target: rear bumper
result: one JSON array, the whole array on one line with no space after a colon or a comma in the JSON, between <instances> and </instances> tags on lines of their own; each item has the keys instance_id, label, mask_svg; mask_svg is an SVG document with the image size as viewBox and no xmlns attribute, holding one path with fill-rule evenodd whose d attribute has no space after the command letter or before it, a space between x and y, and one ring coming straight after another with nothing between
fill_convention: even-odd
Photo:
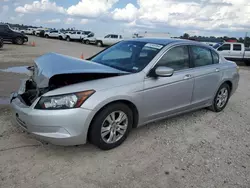
<instances>
[{"instance_id":1,"label":"rear bumper","mask_svg":"<svg viewBox=\"0 0 250 188\"><path fill-rule=\"evenodd\" d=\"M14 117L18 125L28 132L34 135L39 139L58 145L65 145L63 146L74 145L85 144L87 139L87 134L88 130L92 117L92 111L85 109L81 108L62 110L38 110L33 108L33 106L27 106L21 102L19 98L13 98L14 95L18 96L15 92L11 96L11 105L13 109L14 113Z\"/></svg>"}]
</instances>

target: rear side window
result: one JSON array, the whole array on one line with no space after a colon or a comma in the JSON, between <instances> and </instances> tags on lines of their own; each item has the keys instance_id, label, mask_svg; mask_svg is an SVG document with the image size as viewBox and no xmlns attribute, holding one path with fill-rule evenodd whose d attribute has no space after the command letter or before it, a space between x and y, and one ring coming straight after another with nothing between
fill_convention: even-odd
<instances>
[{"instance_id":1,"label":"rear side window","mask_svg":"<svg viewBox=\"0 0 250 188\"><path fill-rule=\"evenodd\" d=\"M81 32L77 32L77 34L81 34Z\"/></svg>"},{"instance_id":2,"label":"rear side window","mask_svg":"<svg viewBox=\"0 0 250 188\"><path fill-rule=\"evenodd\" d=\"M175 47L166 52L163 56L159 61L157 64L157 66L164 66L172 68L176 71L186 69L190 68L189 67L189 58L188 47L186 46L177 46L179 47Z\"/></svg>"},{"instance_id":3,"label":"rear side window","mask_svg":"<svg viewBox=\"0 0 250 188\"><path fill-rule=\"evenodd\" d=\"M222 46L218 48L218 51L223 51L230 50L230 44L226 44L222 45Z\"/></svg>"},{"instance_id":4,"label":"rear side window","mask_svg":"<svg viewBox=\"0 0 250 188\"><path fill-rule=\"evenodd\" d=\"M236 51L241 51L241 44L233 44L233 50Z\"/></svg>"},{"instance_id":5,"label":"rear side window","mask_svg":"<svg viewBox=\"0 0 250 188\"><path fill-rule=\"evenodd\" d=\"M212 54L211 53L210 49L205 48L203 47L195 46L191 46L191 50L193 57L193 63L195 67L197 67L209 65L213 64Z\"/></svg>"},{"instance_id":6,"label":"rear side window","mask_svg":"<svg viewBox=\"0 0 250 188\"><path fill-rule=\"evenodd\" d=\"M216 52L212 51L213 62L214 64L218 64L219 62L219 56Z\"/></svg>"}]
</instances>

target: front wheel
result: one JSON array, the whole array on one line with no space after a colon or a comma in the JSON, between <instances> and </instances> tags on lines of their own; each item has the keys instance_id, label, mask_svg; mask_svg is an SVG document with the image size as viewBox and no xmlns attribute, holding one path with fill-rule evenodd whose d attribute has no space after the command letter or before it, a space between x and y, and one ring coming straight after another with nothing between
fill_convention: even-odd
<instances>
[{"instance_id":1,"label":"front wheel","mask_svg":"<svg viewBox=\"0 0 250 188\"><path fill-rule=\"evenodd\" d=\"M70 42L70 37L68 37L67 36L66 41Z\"/></svg>"},{"instance_id":2,"label":"front wheel","mask_svg":"<svg viewBox=\"0 0 250 188\"><path fill-rule=\"evenodd\" d=\"M97 41L97 46L102 47L103 45L102 41Z\"/></svg>"},{"instance_id":3,"label":"front wheel","mask_svg":"<svg viewBox=\"0 0 250 188\"><path fill-rule=\"evenodd\" d=\"M49 36L47 35L44 36L47 38L49 38Z\"/></svg>"},{"instance_id":4,"label":"front wheel","mask_svg":"<svg viewBox=\"0 0 250 188\"><path fill-rule=\"evenodd\" d=\"M221 85L216 94L215 99L214 97L213 104L208 108L211 110L215 112L219 112L223 110L226 106L228 102L230 95L230 88L228 84L226 83L225 83Z\"/></svg>"},{"instance_id":5,"label":"front wheel","mask_svg":"<svg viewBox=\"0 0 250 188\"><path fill-rule=\"evenodd\" d=\"M132 127L133 120L133 116L132 112L128 106L122 103L114 103L101 110L94 119L91 125L89 134L89 138L92 143L98 147L103 150L107 150L112 149L118 146L124 142L128 135Z\"/></svg>"},{"instance_id":6,"label":"front wheel","mask_svg":"<svg viewBox=\"0 0 250 188\"><path fill-rule=\"evenodd\" d=\"M86 39L85 44L89 45L87 44L90 44L90 42L91 41L87 40Z\"/></svg>"}]
</instances>

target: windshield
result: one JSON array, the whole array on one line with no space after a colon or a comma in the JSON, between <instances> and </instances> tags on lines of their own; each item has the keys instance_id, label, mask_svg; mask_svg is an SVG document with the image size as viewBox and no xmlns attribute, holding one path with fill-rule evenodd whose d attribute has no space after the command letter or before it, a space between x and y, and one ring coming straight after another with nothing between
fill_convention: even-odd
<instances>
[{"instance_id":1,"label":"windshield","mask_svg":"<svg viewBox=\"0 0 250 188\"><path fill-rule=\"evenodd\" d=\"M135 41L123 41L109 48L98 54L91 59L90 60L95 62L98 63L118 69L124 71L133 73L138 72L139 72L145 68L149 63L158 53L164 46L163 45L143 42Z\"/></svg>"}]
</instances>

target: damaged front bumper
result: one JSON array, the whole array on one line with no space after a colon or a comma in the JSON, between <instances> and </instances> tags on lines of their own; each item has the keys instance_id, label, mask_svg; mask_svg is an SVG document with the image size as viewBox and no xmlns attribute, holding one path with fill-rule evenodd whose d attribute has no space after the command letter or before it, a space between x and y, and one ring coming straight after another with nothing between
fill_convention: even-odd
<instances>
[{"instance_id":1,"label":"damaged front bumper","mask_svg":"<svg viewBox=\"0 0 250 188\"><path fill-rule=\"evenodd\" d=\"M23 89L21 85L19 92L11 94L10 101L12 107L14 111L14 117L18 125L28 132L45 141L58 145L65 145L63 146L71 145L77 145L86 143L87 137L87 133L89 125L93 116L91 110L80 108L69 109L63 110L39 110L34 108L39 99L38 97L35 101L31 106L27 106L22 100L20 94Z\"/></svg>"}]
</instances>

